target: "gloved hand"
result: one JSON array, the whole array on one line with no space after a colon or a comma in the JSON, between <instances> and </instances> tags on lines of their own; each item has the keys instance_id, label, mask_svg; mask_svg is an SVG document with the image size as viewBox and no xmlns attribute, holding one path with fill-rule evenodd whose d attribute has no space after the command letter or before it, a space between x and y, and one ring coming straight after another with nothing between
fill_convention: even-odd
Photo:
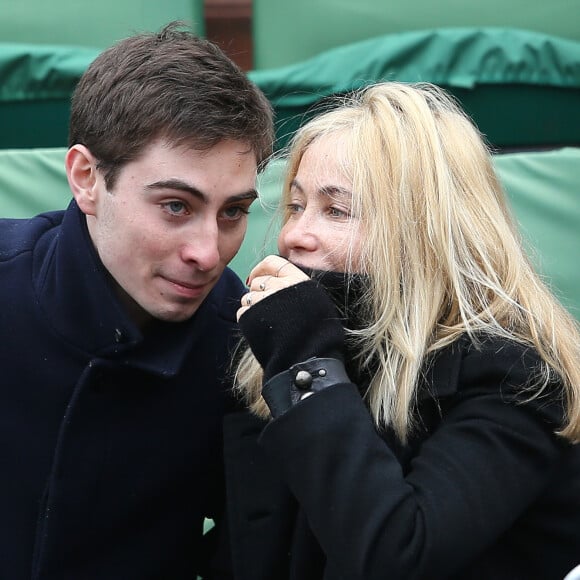
<instances>
[{"instance_id":1,"label":"gloved hand","mask_svg":"<svg viewBox=\"0 0 580 580\"><path fill-rule=\"evenodd\" d=\"M280 289L265 297L245 311L239 319L241 330L254 355L264 370L264 382L293 365L314 357L333 358L343 361L344 339L344 331L338 311L324 289L315 281L309 280Z\"/></svg>"},{"instance_id":2,"label":"gloved hand","mask_svg":"<svg viewBox=\"0 0 580 580\"><path fill-rule=\"evenodd\" d=\"M242 297L238 320L246 340L264 371L262 395L275 419L299 401L330 386L350 380L344 367L345 349L345 335L344 326L349 315L349 304L356 301L356 294L362 287L360 277L344 273L316 271L292 264L280 256L269 256L253 269L247 281L251 291Z\"/></svg>"}]
</instances>

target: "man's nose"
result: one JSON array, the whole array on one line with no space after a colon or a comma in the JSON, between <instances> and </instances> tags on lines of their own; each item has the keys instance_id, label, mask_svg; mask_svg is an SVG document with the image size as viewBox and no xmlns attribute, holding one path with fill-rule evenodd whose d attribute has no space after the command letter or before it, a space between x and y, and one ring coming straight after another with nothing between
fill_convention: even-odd
<instances>
[{"instance_id":1,"label":"man's nose","mask_svg":"<svg viewBox=\"0 0 580 580\"><path fill-rule=\"evenodd\" d=\"M199 270L204 271L209 271L215 268L220 262L219 241L219 230L216 222L208 221L189 238L184 245L182 251L182 257L186 262L194 263Z\"/></svg>"}]
</instances>

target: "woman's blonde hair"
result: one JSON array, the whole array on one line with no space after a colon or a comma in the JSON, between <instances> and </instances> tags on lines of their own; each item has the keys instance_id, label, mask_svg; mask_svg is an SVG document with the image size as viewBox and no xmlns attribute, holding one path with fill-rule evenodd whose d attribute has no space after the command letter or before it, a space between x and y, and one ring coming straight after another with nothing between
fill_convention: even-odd
<instances>
[{"instance_id":1,"label":"woman's blonde hair","mask_svg":"<svg viewBox=\"0 0 580 580\"><path fill-rule=\"evenodd\" d=\"M314 118L296 133L290 147L281 207L287 206L290 186L306 148L324 135L340 133L345 172L352 181L353 211L363 227L362 273L369 276L366 317L370 322L364 329L351 332L348 340L356 342L360 369L376 367L367 395L369 407L377 425L391 425L403 442L413 426L413 412L417 387L426 356L452 343L466 333L476 342L478 336L493 335L515 340L535 348L544 362L541 374L526 389L530 397L539 395L555 374L562 381L568 416L560 434L571 441L580 441L580 339L576 321L567 313L531 267L507 207L504 193L493 167L489 149L469 118L443 90L428 83L410 84L387 82L370 86L341 99L339 106ZM253 411L266 416L268 411L261 397L261 370L248 348L237 367L236 381Z\"/></svg>"}]
</instances>

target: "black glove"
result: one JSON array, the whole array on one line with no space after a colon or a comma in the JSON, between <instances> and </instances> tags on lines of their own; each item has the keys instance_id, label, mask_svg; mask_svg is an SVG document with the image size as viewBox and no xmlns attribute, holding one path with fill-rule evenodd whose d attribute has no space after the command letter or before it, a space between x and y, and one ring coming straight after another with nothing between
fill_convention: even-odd
<instances>
[{"instance_id":1,"label":"black glove","mask_svg":"<svg viewBox=\"0 0 580 580\"><path fill-rule=\"evenodd\" d=\"M264 370L264 383L280 372L288 370L292 365L314 357L333 358L343 361L344 341L344 330L339 313L325 290L316 281L310 280L280 290L257 303L244 313L239 322L242 332L254 355Z\"/></svg>"},{"instance_id":2,"label":"black glove","mask_svg":"<svg viewBox=\"0 0 580 580\"><path fill-rule=\"evenodd\" d=\"M262 300L243 314L239 322L241 329L255 356L264 370L262 394L274 418L278 417L304 398L337 383L349 381L343 363L344 331L340 316L332 301L318 282L310 280L285 288Z\"/></svg>"}]
</instances>

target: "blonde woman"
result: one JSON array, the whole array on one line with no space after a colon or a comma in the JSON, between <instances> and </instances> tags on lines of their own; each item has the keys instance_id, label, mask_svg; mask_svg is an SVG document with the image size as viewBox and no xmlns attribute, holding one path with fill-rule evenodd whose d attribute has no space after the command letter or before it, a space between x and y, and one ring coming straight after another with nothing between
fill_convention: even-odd
<instances>
[{"instance_id":1,"label":"blonde woman","mask_svg":"<svg viewBox=\"0 0 580 580\"><path fill-rule=\"evenodd\" d=\"M535 272L525 256L484 141L467 117L445 93L434 86L385 83L365 88L307 124L296 135L289 152L287 177L283 192L279 256L269 256L253 269L237 316L248 347L237 369L237 385L252 413L232 414L226 425L226 464L235 578L252 580L293 579L434 580L448 578L497 580L562 579L580 560L580 447L572 445L580 440L580 339L576 325Z\"/></svg>"}]
</instances>

